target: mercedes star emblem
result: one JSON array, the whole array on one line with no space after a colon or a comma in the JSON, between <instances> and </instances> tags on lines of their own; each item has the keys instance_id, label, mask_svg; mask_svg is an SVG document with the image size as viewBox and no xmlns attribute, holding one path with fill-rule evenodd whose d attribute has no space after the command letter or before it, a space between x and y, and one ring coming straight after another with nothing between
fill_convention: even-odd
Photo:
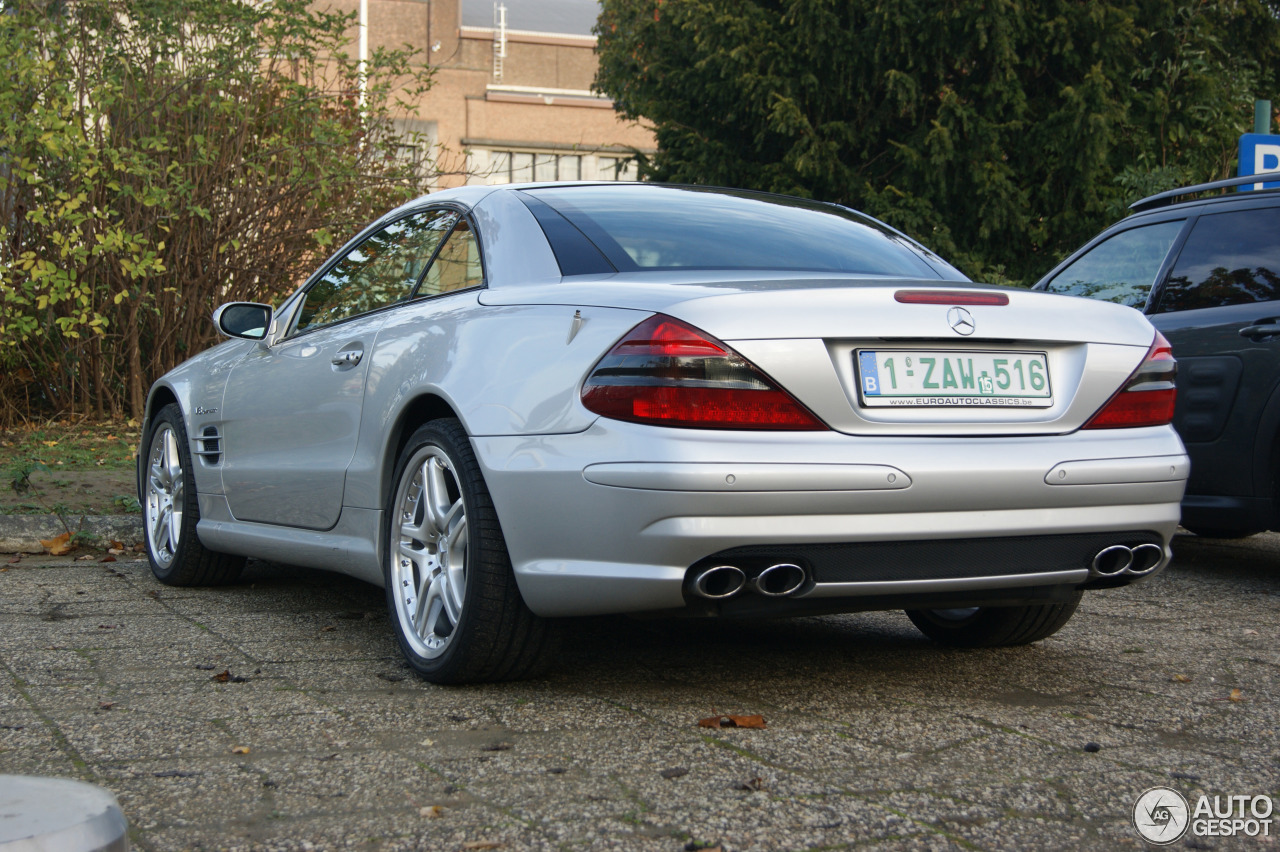
<instances>
[{"instance_id":1,"label":"mercedes star emblem","mask_svg":"<svg viewBox=\"0 0 1280 852\"><path fill-rule=\"evenodd\" d=\"M948 323L953 330L957 333L964 336L970 335L974 332L976 327L974 319L970 312L964 308L960 307L953 307L948 310L947 319Z\"/></svg>"}]
</instances>

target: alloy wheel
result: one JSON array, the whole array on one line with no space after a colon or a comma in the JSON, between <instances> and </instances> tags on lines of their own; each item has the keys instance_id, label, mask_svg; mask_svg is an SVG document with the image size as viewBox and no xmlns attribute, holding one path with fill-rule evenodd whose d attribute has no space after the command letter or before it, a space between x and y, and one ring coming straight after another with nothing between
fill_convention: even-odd
<instances>
[{"instance_id":1,"label":"alloy wheel","mask_svg":"<svg viewBox=\"0 0 1280 852\"><path fill-rule=\"evenodd\" d=\"M170 425L162 423L152 438L147 471L145 514L146 531L152 556L163 569L173 564L182 531L185 494L184 472L182 468L176 433Z\"/></svg>"},{"instance_id":2,"label":"alloy wheel","mask_svg":"<svg viewBox=\"0 0 1280 852\"><path fill-rule=\"evenodd\" d=\"M468 523L465 505L453 463L441 448L429 444L418 452L404 470L394 503L397 513L398 535L391 549L390 577L396 612L403 634L415 653L425 658L434 658L443 653L452 638L462 616L467 580Z\"/></svg>"}]
</instances>

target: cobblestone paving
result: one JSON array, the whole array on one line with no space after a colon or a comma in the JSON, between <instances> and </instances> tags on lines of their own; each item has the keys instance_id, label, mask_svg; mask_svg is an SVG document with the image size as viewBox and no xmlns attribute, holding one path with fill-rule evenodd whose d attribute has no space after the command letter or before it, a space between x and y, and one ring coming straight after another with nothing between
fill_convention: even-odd
<instances>
[{"instance_id":1,"label":"cobblestone paving","mask_svg":"<svg viewBox=\"0 0 1280 852\"><path fill-rule=\"evenodd\" d=\"M595 620L574 625L556 673L535 682L446 689L418 681L400 662L378 589L338 576L256 563L231 589L173 589L154 582L144 562L0 557L0 773L72 777L99 784L117 795L138 850L272 849L745 850L854 849L917 850L1142 849L1130 812L1142 790L1164 784L1187 795L1280 795L1280 536L1264 535L1236 543L1180 538L1173 568L1142 586L1091 594L1064 631L1032 647L962 652L932 647L899 612L745 623ZM1269 849L1275 838L1186 838L1176 848ZM700 717L762 713L764 730L698 728Z\"/></svg>"}]
</instances>

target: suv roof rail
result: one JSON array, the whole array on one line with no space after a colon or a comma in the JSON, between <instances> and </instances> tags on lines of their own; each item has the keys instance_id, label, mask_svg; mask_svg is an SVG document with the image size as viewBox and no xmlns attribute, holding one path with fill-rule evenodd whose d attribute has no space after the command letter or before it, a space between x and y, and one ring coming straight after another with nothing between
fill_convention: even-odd
<instances>
[{"instance_id":1,"label":"suv roof rail","mask_svg":"<svg viewBox=\"0 0 1280 852\"><path fill-rule=\"evenodd\" d=\"M1264 172L1259 174L1226 179L1162 192L1148 197L1131 204L1128 209L1134 212L1139 212L1170 204L1177 198L1210 190L1221 189L1248 184L1269 182L1275 180L1280 180L1280 172Z\"/></svg>"}]
</instances>

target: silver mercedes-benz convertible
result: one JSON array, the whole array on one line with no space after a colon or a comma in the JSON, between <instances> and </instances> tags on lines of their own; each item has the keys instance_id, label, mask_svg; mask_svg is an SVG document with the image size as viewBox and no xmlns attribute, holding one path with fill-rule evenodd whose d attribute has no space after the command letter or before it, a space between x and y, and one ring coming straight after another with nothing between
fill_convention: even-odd
<instances>
[{"instance_id":1,"label":"silver mercedes-benz convertible","mask_svg":"<svg viewBox=\"0 0 1280 852\"><path fill-rule=\"evenodd\" d=\"M742 191L640 184L551 184L457 189L429 195L393 211L358 234L279 307L233 302L213 315L228 340L163 375L150 392L138 466L151 566L159 581L177 585L230 583L248 556L337 571L383 586L400 648L415 671L438 683L523 678L544 668L567 616L632 613L752 618L901 608L935 642L966 646L1020 645L1047 637L1067 623L1085 590L1130 584L1165 567L1189 466L1172 426L1175 363L1167 343L1135 309L1095 301L979 285L903 234L844 207Z\"/></svg>"}]
</instances>

